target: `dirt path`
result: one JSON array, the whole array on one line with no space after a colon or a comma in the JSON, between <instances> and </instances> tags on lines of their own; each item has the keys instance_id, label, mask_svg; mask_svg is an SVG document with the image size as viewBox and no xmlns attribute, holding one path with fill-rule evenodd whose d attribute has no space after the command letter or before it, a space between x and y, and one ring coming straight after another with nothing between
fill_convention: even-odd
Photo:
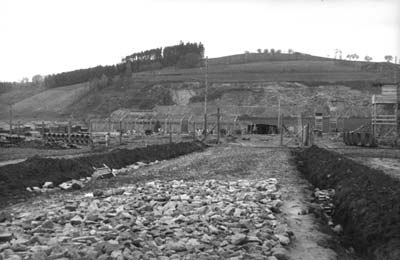
<instances>
[{"instance_id":1,"label":"dirt path","mask_svg":"<svg viewBox=\"0 0 400 260\"><path fill-rule=\"evenodd\" d=\"M215 180L220 183L219 189L230 183L238 183L239 187L237 195L255 188L240 184L241 183L259 183L271 178L276 178L278 182L279 194L283 203L281 207L281 213L276 213L276 218L279 223L293 233L286 257L293 260L329 260L338 259L336 254L330 247L330 237L321 231L321 226L312 214L302 215L297 214L303 210L309 208L309 202L311 190L309 184L302 179L290 160L290 150L269 148L255 148L252 141L249 147L243 142L240 146L234 145L228 145L210 148L205 151L191 154L140 169L136 171L107 180L98 181L79 192L55 194L49 197L47 195L30 202L17 205L8 209L15 212L43 212L43 206L52 205L54 211L60 212L57 205L62 205L62 201L75 200L88 200L83 194L97 189L106 190L116 188L133 187L129 185L139 186L132 191L147 189L147 183L155 181L162 187L167 187L172 180L182 180L184 187L189 186L194 190L201 190L203 185L209 180ZM115 199L116 206L120 206L121 199ZM111 198L106 203L113 204L115 200ZM189 189L188 193L193 192Z\"/></svg>"},{"instance_id":2,"label":"dirt path","mask_svg":"<svg viewBox=\"0 0 400 260\"><path fill-rule=\"evenodd\" d=\"M255 139L249 142L244 141L237 144L209 149L204 152L189 155L154 166L136 174L135 178L129 177L120 177L124 182L159 179L175 179L180 178L185 180L208 179L234 180L240 178L254 179L277 178L280 186L284 203L282 207L282 216L294 233L295 237L290 246L290 259L311 260L337 259L337 254L330 248L332 244L331 237L323 232L319 222L312 214L298 215L302 210L310 207L309 201L311 197L312 189L311 185L302 178L290 161L290 150L282 148L262 148L259 142ZM340 259L355 259L340 252ZM115 180L116 187L121 180ZM98 184L97 188L101 188L102 184Z\"/></svg>"}]
</instances>

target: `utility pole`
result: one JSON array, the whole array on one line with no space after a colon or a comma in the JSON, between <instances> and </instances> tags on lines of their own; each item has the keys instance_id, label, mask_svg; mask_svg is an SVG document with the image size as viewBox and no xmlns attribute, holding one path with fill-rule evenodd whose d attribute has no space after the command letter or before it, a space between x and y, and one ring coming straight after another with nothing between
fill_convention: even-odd
<instances>
[{"instance_id":1,"label":"utility pole","mask_svg":"<svg viewBox=\"0 0 400 260\"><path fill-rule=\"evenodd\" d=\"M93 135L92 122L90 118L89 120L89 128L88 126L89 134L89 138L90 148L93 149L94 147L93 139Z\"/></svg>"},{"instance_id":2,"label":"utility pole","mask_svg":"<svg viewBox=\"0 0 400 260\"><path fill-rule=\"evenodd\" d=\"M68 129L67 127L68 131L68 144L71 144L71 136L72 128L71 130L72 126L72 123L71 118L68 123Z\"/></svg>"},{"instance_id":3,"label":"utility pole","mask_svg":"<svg viewBox=\"0 0 400 260\"><path fill-rule=\"evenodd\" d=\"M280 96L278 96L278 127L280 132L281 130L280 126L281 124L281 107Z\"/></svg>"},{"instance_id":4,"label":"utility pole","mask_svg":"<svg viewBox=\"0 0 400 260\"><path fill-rule=\"evenodd\" d=\"M300 115L300 119L301 135L301 146L303 146L304 142L304 138L303 123L303 114L301 111Z\"/></svg>"},{"instance_id":5,"label":"utility pole","mask_svg":"<svg viewBox=\"0 0 400 260\"><path fill-rule=\"evenodd\" d=\"M208 57L206 57L205 62L205 89L204 106L204 131L203 131L205 138L207 134L207 104L208 86Z\"/></svg>"},{"instance_id":6,"label":"utility pole","mask_svg":"<svg viewBox=\"0 0 400 260\"><path fill-rule=\"evenodd\" d=\"M12 139L11 136L12 138L12 103L9 104L10 108L9 110L10 116L10 124L9 122L10 127L9 131L10 139L10 143Z\"/></svg>"},{"instance_id":7,"label":"utility pole","mask_svg":"<svg viewBox=\"0 0 400 260\"><path fill-rule=\"evenodd\" d=\"M217 144L219 144L220 138L220 109L218 106L217 111Z\"/></svg>"},{"instance_id":8,"label":"utility pole","mask_svg":"<svg viewBox=\"0 0 400 260\"><path fill-rule=\"evenodd\" d=\"M122 120L120 120L119 123L119 133L120 131L119 136L119 143L121 146L122 142Z\"/></svg>"},{"instance_id":9,"label":"utility pole","mask_svg":"<svg viewBox=\"0 0 400 260\"><path fill-rule=\"evenodd\" d=\"M281 117L280 121L280 126L279 124L280 132L280 146L284 145L283 144L283 114L279 116Z\"/></svg>"},{"instance_id":10,"label":"utility pole","mask_svg":"<svg viewBox=\"0 0 400 260\"><path fill-rule=\"evenodd\" d=\"M192 124L193 130L193 140L196 141L196 124L195 119Z\"/></svg>"},{"instance_id":11,"label":"utility pole","mask_svg":"<svg viewBox=\"0 0 400 260\"><path fill-rule=\"evenodd\" d=\"M17 124L17 136L19 139L20 135L20 121L18 121Z\"/></svg>"},{"instance_id":12,"label":"utility pole","mask_svg":"<svg viewBox=\"0 0 400 260\"><path fill-rule=\"evenodd\" d=\"M171 145L172 143L172 124L170 116L169 117L169 141Z\"/></svg>"}]
</instances>

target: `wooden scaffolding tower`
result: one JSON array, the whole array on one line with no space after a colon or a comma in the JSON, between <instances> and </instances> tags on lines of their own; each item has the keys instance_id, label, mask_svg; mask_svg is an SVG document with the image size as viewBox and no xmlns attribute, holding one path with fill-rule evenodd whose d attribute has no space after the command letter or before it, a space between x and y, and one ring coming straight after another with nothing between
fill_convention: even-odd
<instances>
[{"instance_id":1,"label":"wooden scaffolding tower","mask_svg":"<svg viewBox=\"0 0 400 260\"><path fill-rule=\"evenodd\" d=\"M372 95L372 129L374 136L378 139L391 139L396 141L399 137L399 113L400 91L400 83L390 83L388 84L381 84L381 95Z\"/></svg>"}]
</instances>

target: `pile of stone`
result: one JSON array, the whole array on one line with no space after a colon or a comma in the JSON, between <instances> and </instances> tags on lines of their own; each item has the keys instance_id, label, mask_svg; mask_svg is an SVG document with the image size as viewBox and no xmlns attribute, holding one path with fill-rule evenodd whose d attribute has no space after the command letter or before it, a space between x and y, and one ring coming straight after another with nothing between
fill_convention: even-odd
<instances>
[{"instance_id":1,"label":"pile of stone","mask_svg":"<svg viewBox=\"0 0 400 260\"><path fill-rule=\"evenodd\" d=\"M101 179L111 178L116 176L120 174L124 174L131 173L133 169L134 171L144 166L154 165L160 162L157 160L147 164L142 162L138 162L120 169L112 169L104 164L103 167L98 168L94 168L94 172L91 177L82 178L78 180L72 179L74 180L67 181L62 183L57 186L54 185L53 182L46 182L40 187L27 187L26 190L30 192L44 193L49 192L54 192L62 190L78 190L83 188L86 184L92 180Z\"/></svg>"},{"instance_id":2,"label":"pile of stone","mask_svg":"<svg viewBox=\"0 0 400 260\"><path fill-rule=\"evenodd\" d=\"M337 233L341 233L342 232L342 228L340 224L335 225L332 218L334 211L333 197L335 196L335 190L333 189L329 189L321 190L317 187L314 192L314 196L318 203L320 207L322 214L323 217L331 228Z\"/></svg>"},{"instance_id":3,"label":"pile of stone","mask_svg":"<svg viewBox=\"0 0 400 260\"><path fill-rule=\"evenodd\" d=\"M56 259L60 260L69 259L242 259L266 259L273 260L288 259L288 254L284 246L288 245L293 234L279 216L281 201L276 179L272 178L265 180L244 180L228 181L210 180L189 182L183 181L154 181L91 194L80 195L68 200L62 197L38 201L28 205L15 206L9 210L9 217L1 219L0 228L0 259Z\"/></svg>"}]
</instances>

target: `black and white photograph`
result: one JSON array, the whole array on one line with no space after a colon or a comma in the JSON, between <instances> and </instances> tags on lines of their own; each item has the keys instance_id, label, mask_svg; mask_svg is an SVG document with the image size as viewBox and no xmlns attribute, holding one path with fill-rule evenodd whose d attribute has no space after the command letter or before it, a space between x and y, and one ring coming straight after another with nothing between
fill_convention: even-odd
<instances>
[{"instance_id":1,"label":"black and white photograph","mask_svg":"<svg viewBox=\"0 0 400 260\"><path fill-rule=\"evenodd\" d=\"M400 0L0 0L0 260L338 260L400 260Z\"/></svg>"}]
</instances>

